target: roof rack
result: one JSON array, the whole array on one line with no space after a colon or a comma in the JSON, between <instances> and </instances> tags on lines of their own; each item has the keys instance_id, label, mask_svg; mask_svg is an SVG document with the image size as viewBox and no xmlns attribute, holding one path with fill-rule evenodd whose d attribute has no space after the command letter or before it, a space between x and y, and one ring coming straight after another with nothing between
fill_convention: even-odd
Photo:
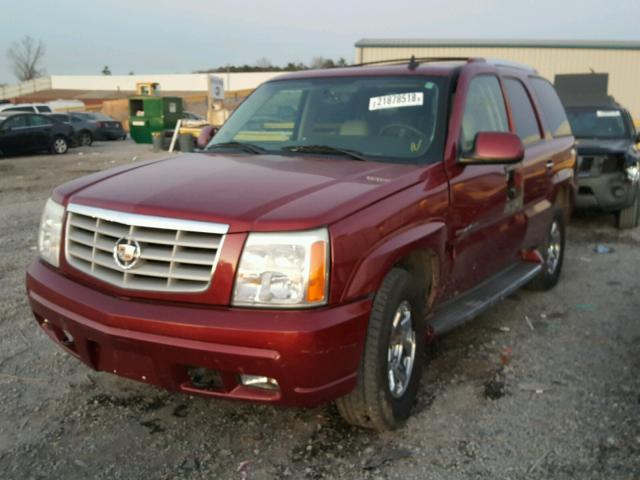
<instances>
[{"instance_id":1,"label":"roof rack","mask_svg":"<svg viewBox=\"0 0 640 480\"><path fill-rule=\"evenodd\" d=\"M499 67L505 67L514 68L527 71L533 73L539 73L536 69L528 65L521 63L506 60L498 59L486 59L486 62L494 66Z\"/></svg>"},{"instance_id":2,"label":"roof rack","mask_svg":"<svg viewBox=\"0 0 640 480\"><path fill-rule=\"evenodd\" d=\"M420 63L443 62L460 61L469 63L475 61L483 61L483 59L475 57L418 57L412 56L409 58L404 58L381 60L350 65L350 67L359 67L377 65L397 65L408 64L408 68L412 70L418 67Z\"/></svg>"}]
</instances>

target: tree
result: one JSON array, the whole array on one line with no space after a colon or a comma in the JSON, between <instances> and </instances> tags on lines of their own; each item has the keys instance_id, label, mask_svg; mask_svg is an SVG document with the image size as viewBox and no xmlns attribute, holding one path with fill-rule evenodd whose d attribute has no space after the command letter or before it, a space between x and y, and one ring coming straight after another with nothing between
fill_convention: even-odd
<instances>
[{"instance_id":1,"label":"tree","mask_svg":"<svg viewBox=\"0 0 640 480\"><path fill-rule=\"evenodd\" d=\"M273 68L273 66L270 60L265 57L262 57L257 60L255 64L258 68L266 70Z\"/></svg>"},{"instance_id":2,"label":"tree","mask_svg":"<svg viewBox=\"0 0 640 480\"><path fill-rule=\"evenodd\" d=\"M111 71L109 67L105 65L103 69L102 70L102 75L111 75Z\"/></svg>"},{"instance_id":3,"label":"tree","mask_svg":"<svg viewBox=\"0 0 640 480\"><path fill-rule=\"evenodd\" d=\"M332 59L319 56L317 57L313 57L309 65L311 69L323 69L332 68L336 67L336 63Z\"/></svg>"},{"instance_id":4,"label":"tree","mask_svg":"<svg viewBox=\"0 0 640 480\"><path fill-rule=\"evenodd\" d=\"M44 43L29 36L24 36L21 40L13 42L7 51L7 56L9 60L11 69L16 77L21 81L26 81L41 77L44 73L44 69L40 66L45 54L45 48Z\"/></svg>"}]
</instances>

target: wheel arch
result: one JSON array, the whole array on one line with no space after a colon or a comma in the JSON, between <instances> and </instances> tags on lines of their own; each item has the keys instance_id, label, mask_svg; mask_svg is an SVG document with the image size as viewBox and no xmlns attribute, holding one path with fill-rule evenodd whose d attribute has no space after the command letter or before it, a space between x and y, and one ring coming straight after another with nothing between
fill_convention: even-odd
<instances>
[{"instance_id":1,"label":"wheel arch","mask_svg":"<svg viewBox=\"0 0 640 480\"><path fill-rule=\"evenodd\" d=\"M442 274L444 254L446 241L446 227L444 222L438 221L411 227L387 236L382 239L364 255L362 259L355 268L343 292L341 300L346 301L374 294L379 288L388 272L397 267L407 270L418 283L425 286L425 300L427 306L431 306L434 302Z\"/></svg>"}]
</instances>

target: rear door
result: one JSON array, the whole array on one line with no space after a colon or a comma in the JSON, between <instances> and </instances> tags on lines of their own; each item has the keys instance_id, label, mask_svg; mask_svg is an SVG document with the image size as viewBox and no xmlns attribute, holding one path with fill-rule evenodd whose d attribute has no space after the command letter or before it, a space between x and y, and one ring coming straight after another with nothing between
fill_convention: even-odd
<instances>
[{"instance_id":1,"label":"rear door","mask_svg":"<svg viewBox=\"0 0 640 480\"><path fill-rule=\"evenodd\" d=\"M559 202L565 209L567 217L573 204L577 188L576 179L576 157L575 142L565 110L554 88L550 82L543 78L531 75L527 80L542 128L544 140L540 148L545 156L546 176L547 181L546 196L549 205L555 205ZM539 200L530 204L527 210L527 214L532 220L532 227L528 230L527 241L530 246L540 246L546 238L549 223L544 223L543 228L534 227L534 215L546 202ZM545 215L541 215L537 223L550 222L551 211Z\"/></svg>"},{"instance_id":2,"label":"rear door","mask_svg":"<svg viewBox=\"0 0 640 480\"><path fill-rule=\"evenodd\" d=\"M517 187L520 165L463 165L457 160L472 152L477 133L494 131L508 132L510 127L506 103L498 76L493 69L490 73L482 73L474 76L469 80L461 76L458 89L463 91L458 101L464 103L459 131L459 142L455 162L448 161L447 167L450 185L451 208L450 229L453 288L461 292L472 287L516 261L524 232L524 223L521 217L520 191Z\"/></svg>"},{"instance_id":3,"label":"rear door","mask_svg":"<svg viewBox=\"0 0 640 480\"><path fill-rule=\"evenodd\" d=\"M45 116L32 114L27 117L31 128L32 142L35 150L46 150L50 148L52 135L53 121Z\"/></svg>"}]
</instances>

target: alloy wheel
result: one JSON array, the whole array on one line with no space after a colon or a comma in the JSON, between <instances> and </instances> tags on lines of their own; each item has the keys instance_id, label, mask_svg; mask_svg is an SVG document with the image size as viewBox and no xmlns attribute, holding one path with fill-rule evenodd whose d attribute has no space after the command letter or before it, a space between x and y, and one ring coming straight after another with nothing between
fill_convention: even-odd
<instances>
[{"instance_id":1,"label":"alloy wheel","mask_svg":"<svg viewBox=\"0 0 640 480\"><path fill-rule=\"evenodd\" d=\"M399 398L403 396L408 387L410 382L416 355L416 333L414 329L412 314L410 305L408 301L402 301L398 307L394 315L390 335L387 363L388 367L388 384L391 395L395 398Z\"/></svg>"}]
</instances>

